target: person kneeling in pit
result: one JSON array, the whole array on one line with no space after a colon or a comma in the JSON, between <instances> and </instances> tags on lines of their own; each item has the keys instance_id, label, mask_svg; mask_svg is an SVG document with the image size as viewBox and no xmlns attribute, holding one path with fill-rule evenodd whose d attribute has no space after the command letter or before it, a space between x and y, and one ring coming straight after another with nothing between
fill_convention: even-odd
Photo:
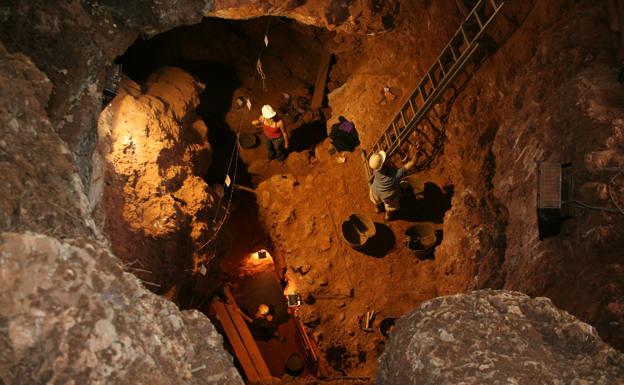
<instances>
[{"instance_id":1,"label":"person kneeling in pit","mask_svg":"<svg viewBox=\"0 0 624 385\"><path fill-rule=\"evenodd\" d=\"M275 324L273 315L271 314L271 310L269 306L265 304L260 304L252 319L241 310L239 308L239 312L242 316L251 326L252 335L261 340L268 340L272 338L277 338L280 342L284 342L285 338L279 334L277 325Z\"/></svg>"},{"instance_id":2,"label":"person kneeling in pit","mask_svg":"<svg viewBox=\"0 0 624 385\"><path fill-rule=\"evenodd\" d=\"M416 152L413 153L410 160L398 169L385 164L386 154L383 150L373 155L369 158L369 167L373 170L374 178L369 189L369 197L376 207L376 212L381 214L385 209L385 220L389 221L397 218L397 212L400 206L400 181L407 176L409 170L414 167L416 160Z\"/></svg>"},{"instance_id":3,"label":"person kneeling in pit","mask_svg":"<svg viewBox=\"0 0 624 385\"><path fill-rule=\"evenodd\" d=\"M283 161L286 157L286 151L289 146L289 139L282 119L277 118L275 110L269 105L264 105L262 108L262 115L256 120L252 121L252 125L257 126L262 126L263 130L264 141L268 151L268 159L271 160L276 158L280 161Z\"/></svg>"}]
</instances>

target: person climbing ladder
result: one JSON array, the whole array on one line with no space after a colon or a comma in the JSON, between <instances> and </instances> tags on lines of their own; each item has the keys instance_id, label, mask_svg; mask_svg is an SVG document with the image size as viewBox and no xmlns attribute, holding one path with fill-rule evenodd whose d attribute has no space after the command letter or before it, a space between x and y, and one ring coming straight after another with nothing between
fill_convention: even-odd
<instances>
[{"instance_id":1,"label":"person climbing ladder","mask_svg":"<svg viewBox=\"0 0 624 385\"><path fill-rule=\"evenodd\" d=\"M286 157L286 151L289 146L289 139L283 121L276 117L276 111L269 105L264 105L262 108L262 115L257 119L251 122L253 126L262 126L263 129L264 139L268 152L268 159L271 160L276 158L280 161L283 161Z\"/></svg>"},{"instance_id":2,"label":"person climbing ladder","mask_svg":"<svg viewBox=\"0 0 624 385\"><path fill-rule=\"evenodd\" d=\"M410 158L408 162L398 169L386 163L386 153L382 151L372 155L369 160L369 166L373 172L373 180L369 187L369 196L371 201L375 204L376 212L380 213L385 211L385 218L387 221L397 219L397 211L399 210L400 194L400 181L407 176L409 170L415 166L416 162L416 150L413 150Z\"/></svg>"}]
</instances>

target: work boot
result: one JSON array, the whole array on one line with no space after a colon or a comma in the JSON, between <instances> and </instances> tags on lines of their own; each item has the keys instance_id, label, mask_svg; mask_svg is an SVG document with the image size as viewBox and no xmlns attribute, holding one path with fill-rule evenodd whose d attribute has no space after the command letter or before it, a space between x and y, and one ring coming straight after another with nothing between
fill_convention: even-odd
<instances>
[{"instance_id":1,"label":"work boot","mask_svg":"<svg viewBox=\"0 0 624 385\"><path fill-rule=\"evenodd\" d=\"M375 207L376 214L377 213L381 213L385 211L385 207L383 203L379 204L378 203Z\"/></svg>"}]
</instances>

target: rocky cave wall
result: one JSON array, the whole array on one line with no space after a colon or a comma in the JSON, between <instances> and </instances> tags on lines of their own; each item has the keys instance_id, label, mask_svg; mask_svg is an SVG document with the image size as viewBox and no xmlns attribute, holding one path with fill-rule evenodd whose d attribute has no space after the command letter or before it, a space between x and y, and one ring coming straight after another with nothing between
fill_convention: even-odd
<instances>
[{"instance_id":1,"label":"rocky cave wall","mask_svg":"<svg viewBox=\"0 0 624 385\"><path fill-rule=\"evenodd\" d=\"M561 236L542 241L538 239L536 214L536 160L573 162L579 173L576 180L578 199L595 205L613 207L606 192L606 183L612 173L593 173L589 177L584 170L599 167L621 167L622 130L621 125L623 90L618 83L614 49L610 37L606 2L571 1L539 2L508 2L504 19L513 33L502 40L503 45L481 64L452 106L445 128L444 151L431 170L421 173L421 178L456 187L451 210L444 216L444 242L436 251L436 262L431 273L435 276L436 294L448 294L486 287L516 289L535 295L548 295L556 304L598 327L599 334L616 346L621 348L623 283L621 277L622 266L619 258L623 232L621 215L590 211L567 224ZM430 47L442 47L453 23L442 25L434 23L453 6L446 2L437 2L411 18L409 23L387 33L369 37L350 54L341 55L344 64L362 61L351 73L349 82L330 95L330 106L353 119L362 132L364 147L375 139L395 109L378 104L381 86L388 84L403 99L417 82L412 73L422 73L439 51ZM407 32L416 25L427 25L434 33L424 35ZM365 191L359 187L357 200L366 201ZM394 47L390 41L413 42ZM415 64L414 72L399 70ZM439 36L440 42L424 43ZM361 172L359 165L352 169L353 173ZM353 198L354 188L349 190L349 199ZM340 72L340 59L334 70Z\"/></svg>"},{"instance_id":2,"label":"rocky cave wall","mask_svg":"<svg viewBox=\"0 0 624 385\"><path fill-rule=\"evenodd\" d=\"M152 295L136 278L122 271L118 258L110 253L105 238L93 219L85 187L91 176L91 157L97 138L97 121L101 107L101 93L104 68L126 50L139 34L152 35L175 26L198 22L204 14L223 12L245 17L264 14L301 15L308 22L337 27L325 17L333 11L324 12L329 2L308 5L293 12L299 6L291 1L287 6L250 2L205 3L201 1L166 3L144 2L140 4L116 1L78 2L12 1L2 6L0 60L2 141L2 252L0 260L2 311L0 319L1 343L0 377L4 383L65 383L72 380L87 383L191 383L207 381L226 384L240 383L240 377L233 367L231 358L221 349L222 341L206 318L193 312L181 312L165 299ZM382 13L368 9L378 20Z\"/></svg>"},{"instance_id":3,"label":"rocky cave wall","mask_svg":"<svg viewBox=\"0 0 624 385\"><path fill-rule=\"evenodd\" d=\"M207 185L203 178L210 165L212 150L207 140L208 128L202 119L195 112L205 85L179 68L165 67L152 74L142 86L128 79L123 80L118 94L101 114L98 129L99 140L93 159L93 174L90 195L98 225L104 231L114 253L133 269L137 275L156 285L155 290L162 293L175 285L180 286L189 271L198 272L211 256L202 245L213 236L213 220L219 219L216 206L223 191Z\"/></svg>"},{"instance_id":4,"label":"rocky cave wall","mask_svg":"<svg viewBox=\"0 0 624 385\"><path fill-rule=\"evenodd\" d=\"M602 1L537 1L521 27L492 58L484 63L455 104L447 126L445 153L428 177L456 187L452 208L445 219L445 238L436 255L436 261L416 271L395 266L408 280L424 276L436 278L408 297L396 299L406 310L431 297L485 286L519 288L536 295L545 294L583 319L600 324L599 333L617 346L619 322L618 304L621 297L621 268L614 261L612 244L617 242L618 225L594 213L583 241L588 258L606 249L606 259L586 270L587 263L569 264L571 251L581 244L565 238L538 243L535 228L524 219L533 217L531 186L535 186L535 168L529 147L535 145L553 160L563 157L593 162L607 155L609 165L620 165L616 152L587 154L621 144L620 125L610 106L621 97L610 81L614 63L609 50L606 10ZM103 68L130 45L139 33L150 36L174 26L199 22L202 15L241 18L271 14L291 17L302 22L367 36L350 50L337 39L335 50L342 56L332 75L342 79L349 70L349 82L329 97L335 115L344 114L355 121L366 145L372 142L394 110L392 105L378 105L381 87L388 85L403 98L437 53L461 17L454 1L408 4L391 1L382 5L338 1L300 2L194 1L133 4L111 0L69 3L12 1L2 12L2 52L2 123L6 134L2 139L3 194L1 230L22 233L3 236L3 247L31 242L27 230L66 241L47 239L56 249L68 248L69 239L96 239L102 248L103 238L92 220L83 184L90 178L90 157L95 144ZM50 371L29 371L40 380L67 369L64 362L52 363L60 345L44 345L45 335L35 333L42 302L24 302L8 280L3 279L3 308L2 329L17 331L3 337L3 351L17 351L22 346L50 352L36 362ZM170 306L135 283L123 289L120 281L100 276L97 269L87 283L95 301L102 299L95 293L114 294L145 304L144 317L155 316L154 305ZM365 186L360 182L361 166L351 157L335 179L344 174L343 201L366 202ZM580 136L579 122L583 122L600 135L596 140L571 142L575 135L566 135L567 145L544 141L545 136L557 133L567 121ZM60 323L62 313L72 305L62 302L47 316L63 344L78 344L63 331L72 330L72 323ZM15 367L32 364L29 354L2 356L2 380L15 383ZM74 316L75 325L86 325L82 332L97 339L101 332L93 321L95 312ZM60 256L51 250L34 254L31 265L46 271ZM153 372L170 383L179 382L180 359ZM331 214L326 210L310 223L326 233L333 227L331 215L341 218L347 209ZM86 258L97 258L98 265L113 266L118 260L107 252L98 254L85 245ZM20 251L2 259L2 274L15 275L16 265L5 262L25 257L30 251ZM338 238L329 234L316 252L338 253ZM127 327L128 339L138 341L145 328L145 321ZM184 333L163 333L158 340L183 346ZM315 188L313 177L292 183L287 189ZM62 288L46 286L37 295L53 299ZM387 288L381 273L371 265L369 277ZM337 328L335 335L324 336L326 341L336 340L350 330ZM586 271L587 279L571 289L570 283ZM326 266L320 266L306 274L322 276ZM341 313L332 316L329 325L340 325ZM171 308L171 312L182 319L190 314ZM207 367L209 373L231 373L223 369ZM160 361L149 354L141 356L152 364ZM103 378L94 368L84 376ZM315 278L313 285L324 288L328 283ZM102 345L94 344L83 349L106 350ZM202 333L189 324L185 333ZM352 346L354 361L362 347ZM517 119L536 113L535 121ZM393 299L383 289L378 298ZM511 189L510 182L519 183L524 187ZM78 280L88 275L77 270ZM281 226L293 223L287 216ZM305 202L321 207L323 202Z\"/></svg>"},{"instance_id":5,"label":"rocky cave wall","mask_svg":"<svg viewBox=\"0 0 624 385\"><path fill-rule=\"evenodd\" d=\"M521 384L532 383L573 384L620 384L624 379L624 356L601 340L593 327L580 321L566 312L556 308L548 298L540 297L534 299L518 292L484 290L470 293L437 298L426 302L418 309L406 315L399 321L392 334L386 352L381 358L377 378L377 384L400 384L439 385L493 383Z\"/></svg>"},{"instance_id":6,"label":"rocky cave wall","mask_svg":"<svg viewBox=\"0 0 624 385\"><path fill-rule=\"evenodd\" d=\"M92 383L204 383L207 372L216 384L242 383L229 355L222 350L222 338L203 315L196 312L180 312L174 304L149 292L134 275L123 271L120 260L112 254L89 212L87 199L66 144L53 130L45 110L52 84L25 55L9 53L0 45L0 99L0 121L3 128L2 187L3 205L0 247L0 286L2 310L0 314L0 379L7 384L39 383L64 384L69 382ZM190 371L203 366L204 373Z\"/></svg>"}]
</instances>

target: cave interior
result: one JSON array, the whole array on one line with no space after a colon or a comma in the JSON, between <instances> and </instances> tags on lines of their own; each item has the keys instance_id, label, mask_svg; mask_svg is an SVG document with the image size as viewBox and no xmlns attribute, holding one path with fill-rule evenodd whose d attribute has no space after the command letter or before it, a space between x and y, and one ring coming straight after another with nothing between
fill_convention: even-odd
<instances>
[{"instance_id":1,"label":"cave interior","mask_svg":"<svg viewBox=\"0 0 624 385\"><path fill-rule=\"evenodd\" d=\"M270 12L232 6L194 20L126 34L91 75L98 87L76 86L76 95L96 95L85 110L96 116L87 130L86 113L75 119L79 133L72 132L74 117L62 109L84 96L64 95L66 70L48 63L55 46L40 49L8 11L0 14L9 51L27 50L51 80L46 107L60 149L59 163L81 175L59 177L63 184L84 185L84 197L76 198L91 231L124 273L129 273L145 289L136 298L152 295L170 305L180 312L208 318L220 337L207 343L227 351L237 374L247 383L320 384L397 384L424 377L422 384L448 384L439 378L443 361L449 377L481 342L473 343L467 354L455 339L489 341L508 359L512 346L550 346L570 336L586 342L554 349L567 357L589 355L600 368L586 373L609 372L613 383L624 378L624 315L623 208L624 204L624 66L624 3L620 1L480 1L400 2L331 1L319 11L301 0ZM43 231L26 213L39 211L18 202L8 210L26 226L6 225L3 231L43 232L61 240L83 239L70 231L82 217L56 198L62 225L45 216ZM502 341L491 330L505 330L516 316L539 319L528 323L540 331L523 333L533 343ZM9 329L16 346L28 346L27 327L3 327L4 317L0 313L0 331ZM537 301L529 305L505 305L521 292ZM7 155L5 139L0 140L0 165L21 160ZM409 349L420 346L421 355L398 352L396 345L409 340ZM499 317L488 327L489 317L475 310L487 305ZM103 345L108 328L101 326L91 346ZM43 171L24 173L49 183L57 180ZM470 382L471 372L461 374L468 383L504 383L480 378ZM447 327L436 322L459 315L464 318ZM0 356L0 384L17 384L4 374ZM207 368L198 364L185 369L191 377ZM456 313L443 308L455 300L463 307ZM107 288L96 276L86 287ZM24 5L34 24L42 16ZM494 376L519 374L503 366ZM76 274L69 267L61 278L70 282ZM94 16L108 8L89 5ZM441 311L417 320L415 313ZM462 321L478 330L461 332ZM567 321L553 331L543 325ZM564 316L547 309L543 297ZM420 328L435 327L430 338ZM0 278L5 274L0 249ZM476 303L460 302L474 294Z\"/></svg>"}]
</instances>

